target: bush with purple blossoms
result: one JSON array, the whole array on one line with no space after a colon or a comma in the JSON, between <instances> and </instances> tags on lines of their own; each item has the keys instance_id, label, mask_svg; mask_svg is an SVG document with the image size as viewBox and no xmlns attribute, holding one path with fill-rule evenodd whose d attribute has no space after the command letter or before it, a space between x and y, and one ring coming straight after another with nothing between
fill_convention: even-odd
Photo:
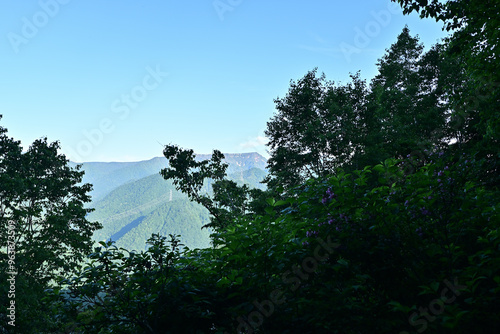
<instances>
[{"instance_id":1,"label":"bush with purple blossoms","mask_svg":"<svg viewBox=\"0 0 500 334\"><path fill-rule=\"evenodd\" d=\"M233 333L239 328L241 333L245 332L279 333L287 330L291 333L384 333L414 332L423 328L412 325L408 318L436 299L447 286L442 282L456 280L465 287L434 321L427 323L428 333L472 333L478 323L497 324L500 312L497 300L500 292L500 244L498 196L481 185L475 176L475 162L469 157L444 159L437 154L432 157L434 163L418 167L410 174L401 161L387 160L382 164L349 173L340 172L327 177L309 180L282 200L268 199L265 214L237 219L223 232L213 233L213 248L175 253L160 244L144 253L128 257L105 247L92 254L91 271L85 271L73 281L85 291L94 293L95 303L75 305L88 309L78 314L75 308L65 313L73 327L98 334L104 323L113 323L114 328L138 331L145 324L162 324L179 332L188 327L194 332ZM96 286L109 293L101 306ZM106 265L111 254L118 260L107 270L102 270ZM120 273L131 273L134 269L136 273L127 280ZM62 302L58 306L63 310L66 304Z\"/></svg>"},{"instance_id":2,"label":"bush with purple blossoms","mask_svg":"<svg viewBox=\"0 0 500 334\"><path fill-rule=\"evenodd\" d=\"M412 174L408 174L397 160L388 160L382 164L349 174L339 173L326 179L312 180L308 182L305 192L300 193L296 203L304 218L315 212L305 236L305 247L311 249L315 246L314 238L329 236L341 245L318 274L323 283L340 287L336 292L345 302L329 309L338 321L345 316L343 308L361 310L366 327L357 323L357 327L376 332L405 331L412 330L407 317L421 305L428 305L433 298L430 287L442 286L444 279L452 280L455 276L466 287L459 300L445 310L445 315L428 325L435 332L460 332L460 328L471 328L478 315L494 322L496 309L494 295L488 295L488 291L499 290L500 265L498 259L480 258L481 254L488 254L498 243L498 239L494 239L498 232L498 204L493 193L487 191L473 180L474 165L467 159L445 159L445 153L437 153L432 164L422 166ZM327 297L328 293L316 291L308 307L315 310L314 301ZM479 298L491 308L477 307L469 300ZM347 317L351 322L342 323L347 332L353 318ZM476 272L481 272L485 275L478 281ZM317 192L321 198L314 204ZM319 234L313 236L311 228ZM481 290L480 297L475 294Z\"/></svg>"}]
</instances>

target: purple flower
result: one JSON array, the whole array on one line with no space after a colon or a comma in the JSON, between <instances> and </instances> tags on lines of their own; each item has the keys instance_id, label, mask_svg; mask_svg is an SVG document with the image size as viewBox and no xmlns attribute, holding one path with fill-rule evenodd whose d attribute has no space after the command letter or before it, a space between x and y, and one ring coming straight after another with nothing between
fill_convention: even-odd
<instances>
[{"instance_id":1,"label":"purple flower","mask_svg":"<svg viewBox=\"0 0 500 334\"><path fill-rule=\"evenodd\" d=\"M425 208L420 209L421 213L426 216L430 214L430 212L424 207Z\"/></svg>"},{"instance_id":2,"label":"purple flower","mask_svg":"<svg viewBox=\"0 0 500 334\"><path fill-rule=\"evenodd\" d=\"M329 225L333 224L335 221L335 219L330 219L328 222Z\"/></svg>"},{"instance_id":3,"label":"purple flower","mask_svg":"<svg viewBox=\"0 0 500 334\"><path fill-rule=\"evenodd\" d=\"M441 179L437 179L437 182L440 183L443 181Z\"/></svg>"},{"instance_id":4,"label":"purple flower","mask_svg":"<svg viewBox=\"0 0 500 334\"><path fill-rule=\"evenodd\" d=\"M409 201L407 199L404 204L404 206L408 207L407 206L409 205Z\"/></svg>"},{"instance_id":5,"label":"purple flower","mask_svg":"<svg viewBox=\"0 0 500 334\"><path fill-rule=\"evenodd\" d=\"M312 231L310 230L306 232L306 235L307 237L318 236L318 231Z\"/></svg>"},{"instance_id":6,"label":"purple flower","mask_svg":"<svg viewBox=\"0 0 500 334\"><path fill-rule=\"evenodd\" d=\"M326 192L326 196L327 195L329 200L330 200L337 197L337 195L333 192L331 187L329 187Z\"/></svg>"},{"instance_id":7,"label":"purple flower","mask_svg":"<svg viewBox=\"0 0 500 334\"><path fill-rule=\"evenodd\" d=\"M323 197L322 202L323 205L326 205L328 200L326 197Z\"/></svg>"},{"instance_id":8,"label":"purple flower","mask_svg":"<svg viewBox=\"0 0 500 334\"><path fill-rule=\"evenodd\" d=\"M439 171L437 175L440 176L444 175L443 174L443 171Z\"/></svg>"},{"instance_id":9,"label":"purple flower","mask_svg":"<svg viewBox=\"0 0 500 334\"><path fill-rule=\"evenodd\" d=\"M304 246L308 246L309 244L309 242L305 241L301 244Z\"/></svg>"}]
</instances>

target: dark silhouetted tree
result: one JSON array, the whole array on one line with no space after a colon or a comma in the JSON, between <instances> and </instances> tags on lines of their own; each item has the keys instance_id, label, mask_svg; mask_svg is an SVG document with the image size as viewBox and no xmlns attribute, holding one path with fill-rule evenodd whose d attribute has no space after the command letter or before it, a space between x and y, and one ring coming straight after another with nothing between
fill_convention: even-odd
<instances>
[{"instance_id":1,"label":"dark silhouetted tree","mask_svg":"<svg viewBox=\"0 0 500 334\"><path fill-rule=\"evenodd\" d=\"M2 283L0 294L2 309L0 316L4 322L6 306L15 299L16 311L16 331L21 332L33 332L37 330L43 331L46 325L50 325L51 319L46 318L44 306L41 299L44 290L54 283L55 278L71 274L76 271L87 253L91 250L92 242L91 237L94 231L100 227L100 223L87 221L86 214L91 211L83 206L91 200L88 193L91 189L90 184L81 184L83 172L69 167L68 162L64 155L58 154L59 143L48 143L46 139L35 140L25 153L19 142L7 136L7 130L0 126L0 245L0 277L3 283L7 281L7 273L15 272L15 298L8 299L8 285Z\"/></svg>"}]
</instances>

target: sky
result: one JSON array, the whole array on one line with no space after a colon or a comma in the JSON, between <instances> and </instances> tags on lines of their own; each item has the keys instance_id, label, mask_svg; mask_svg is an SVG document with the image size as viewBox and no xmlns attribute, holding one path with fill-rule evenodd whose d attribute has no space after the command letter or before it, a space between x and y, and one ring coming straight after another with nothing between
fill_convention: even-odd
<instances>
[{"instance_id":1,"label":"sky","mask_svg":"<svg viewBox=\"0 0 500 334\"><path fill-rule=\"evenodd\" d=\"M274 99L286 96L291 80L298 80L315 68L329 80L347 84L350 74L361 70L361 77L369 80L377 74L377 63L407 24L412 35L418 35L427 49L447 35L433 19L421 20L416 13L404 17L398 5L386 0L354 0L348 1L314 0L305 1L217 0L174 1L170 0L24 0L20 1L0 0L0 116L0 126L8 129L8 135L20 141L25 149L36 139L46 137L50 142L59 141L62 153L75 162L102 161L139 161L161 156L164 144L176 144L199 153L210 153L214 148L226 153L257 152L268 157L264 131L275 110Z\"/></svg>"}]
</instances>

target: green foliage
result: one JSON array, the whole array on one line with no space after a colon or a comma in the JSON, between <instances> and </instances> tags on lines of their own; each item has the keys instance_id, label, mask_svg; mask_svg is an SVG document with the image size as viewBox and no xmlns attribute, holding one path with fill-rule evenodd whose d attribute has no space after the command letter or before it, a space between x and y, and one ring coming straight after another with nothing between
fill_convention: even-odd
<instances>
[{"instance_id":1,"label":"green foliage","mask_svg":"<svg viewBox=\"0 0 500 334\"><path fill-rule=\"evenodd\" d=\"M500 63L498 59L500 48L499 20L500 3L496 1L485 1L479 0L467 1L463 0L447 1L397 0L406 14L416 11L420 13L420 17L431 17L443 22L443 29L454 32L446 42L447 46L446 50L449 57L457 59L465 73L466 88L452 94L450 98L456 125L468 127L468 144L461 148L472 152L480 159L484 160L484 178L493 186L498 183L498 161L500 157L498 137L500 139L500 124L498 113L500 106Z\"/></svg>"},{"instance_id":2,"label":"green foliage","mask_svg":"<svg viewBox=\"0 0 500 334\"><path fill-rule=\"evenodd\" d=\"M292 81L286 97L275 100L277 112L267 125L266 135L270 138L269 145L272 157L267 161L270 174L266 182L271 189L281 187L288 188L298 184L311 177L325 176L339 167L350 163L353 154L361 149L360 145L363 109L365 108L366 88L365 82L359 78L359 74L351 76L352 81L345 85L336 85L332 82L327 82L324 75L316 77L316 69L309 72L297 82Z\"/></svg>"},{"instance_id":3,"label":"green foliage","mask_svg":"<svg viewBox=\"0 0 500 334\"><path fill-rule=\"evenodd\" d=\"M443 76L448 74L443 72L442 68L446 63L442 56L441 46L435 46L423 55L423 45L419 43L418 38L410 36L409 28L405 27L396 41L378 62L379 74L371 81L371 91L368 97L368 102L366 118L366 135L364 145L364 151L359 157L362 166L377 163L391 157L401 158L415 152L446 145L445 140L449 140L451 135L446 128L447 118L446 111L448 107L444 100L443 81Z\"/></svg>"},{"instance_id":4,"label":"green foliage","mask_svg":"<svg viewBox=\"0 0 500 334\"><path fill-rule=\"evenodd\" d=\"M421 323L425 322L435 332L471 332L476 324L473 316L463 316L472 310L463 300L445 308L445 316L438 312L432 316L441 317L434 322L426 322L418 307L427 307L432 300L440 297L436 292L432 298L421 290L427 286L441 286L439 293L446 287L445 280L452 281L457 277L459 284L468 286L459 298L467 299L469 284L473 279L471 274L486 264L473 261L471 255L484 252L478 241L486 236L498 227L498 197L487 192L475 183L473 177L477 163L465 157L458 160L445 162L435 156L437 163L425 166L410 176L404 176L404 165L415 161L405 161L396 165L391 161L348 175L338 175L325 182L312 182L308 189L315 189L307 194L312 196L320 186L327 187L323 201L325 209L318 205L313 208L307 205L303 208L316 214L323 211L323 224L313 229L321 236L333 233L341 245L338 250L339 258L349 264L349 274L353 280L346 288L358 286L359 282L364 282L361 287L366 294L352 307L363 310L363 317L357 321L366 321L366 331L371 324L376 332L388 332L387 326L394 321L395 327L389 331L405 329L421 329L405 318L397 326L397 318L379 306L389 304L407 305L402 310L408 311L415 308ZM481 317L485 332L493 332L499 310L495 305L495 295L485 292L483 301L490 309ZM484 288L495 286L492 274L489 278L483 277ZM487 270L498 274L499 268L490 263ZM376 187L365 187L374 179L380 182ZM459 318L463 319L453 324L446 322Z\"/></svg>"},{"instance_id":5,"label":"green foliage","mask_svg":"<svg viewBox=\"0 0 500 334\"><path fill-rule=\"evenodd\" d=\"M169 161L169 166L161 171L161 175L167 180L171 179L176 188L187 195L190 199L204 206L209 211L212 216L212 222L203 227L224 228L228 222L222 218L223 213L216 206L208 194L203 194L202 189L206 181L212 180L216 182L224 179L228 165L222 162L224 156L220 151L214 150L213 154L210 160L196 161L194 151L192 150L184 150L175 145L167 145L164 150L164 155Z\"/></svg>"},{"instance_id":6,"label":"green foliage","mask_svg":"<svg viewBox=\"0 0 500 334\"><path fill-rule=\"evenodd\" d=\"M24 153L19 143L6 135L7 130L0 127L0 255L1 259L0 272L1 286L0 297L2 308L0 315L3 323L7 323L6 306L14 299L16 307L16 329L20 332L33 332L35 328L44 329L50 322L43 313L44 306L40 299L44 290L58 275L69 275L77 270L85 256L91 249L92 244L91 237L93 232L100 227L100 223L87 221L86 216L91 210L84 208L84 204L91 201L87 193L92 189L90 184L79 185L82 179L83 172L68 167L68 161L64 156L57 153L59 143L48 143L46 139L35 140ZM15 298L8 298L9 284L4 284L14 271L16 285Z\"/></svg>"},{"instance_id":7,"label":"green foliage","mask_svg":"<svg viewBox=\"0 0 500 334\"><path fill-rule=\"evenodd\" d=\"M463 87L466 80L463 68L456 59L447 56L444 45L436 45L425 53L417 37L412 37L406 26L395 42L378 62L379 74L372 80L369 89L358 74L351 76L351 82L345 85L337 85L327 81L324 75L317 77L314 69L297 82L292 81L286 97L275 100L277 113L267 125L266 135L270 138L271 157L268 162L270 174L266 180L268 187L273 190L282 187L286 190L314 177L323 177L335 172L339 168L350 171L375 164L388 158L402 158L410 154L421 154L425 150L435 150L446 147L449 141L456 138L467 124L450 122L449 110L452 106L450 96Z\"/></svg>"},{"instance_id":8,"label":"green foliage","mask_svg":"<svg viewBox=\"0 0 500 334\"><path fill-rule=\"evenodd\" d=\"M164 155L169 161L169 166L161 171L161 175L167 180L171 180L178 190L184 193L193 201L202 205L208 210L211 215L211 223L202 226L212 228L215 230L223 230L236 218L247 214L248 209L258 207L254 204L251 204L252 198L258 198L262 191L256 188L251 189L245 184L239 185L234 181L226 179L227 163L223 163L224 155L219 151L215 150L209 160L205 160L197 161L193 150L184 150L175 145L167 145L164 150ZM212 186L203 192L207 184ZM213 192L213 196L208 192Z\"/></svg>"},{"instance_id":9,"label":"green foliage","mask_svg":"<svg viewBox=\"0 0 500 334\"><path fill-rule=\"evenodd\" d=\"M429 328L432 332L451 333L469 333L480 324L484 332L493 333L500 314L496 301L500 290L500 266L498 254L498 195L480 185L476 177L479 164L468 156L456 156L437 153L430 156L435 162L416 169L408 176L407 165L418 166L417 158L387 160L382 164L354 171L311 180L294 189L285 201L268 198L265 214L236 218L233 224L213 235L214 248L175 252L161 245L136 255L126 255L108 244L91 255L91 265L67 287L73 292L92 294L92 298L76 299L65 307L73 312L73 325L89 333L105 325L115 332L162 332L209 332L220 333L237 331L307 333L340 333L418 331ZM428 319L422 312L424 308L433 310Z\"/></svg>"},{"instance_id":10,"label":"green foliage","mask_svg":"<svg viewBox=\"0 0 500 334\"><path fill-rule=\"evenodd\" d=\"M186 324L192 328L205 328L209 326L207 309L209 304L205 295L209 291L193 286L183 277L184 273L194 270L189 265L180 263L180 243L176 236L170 234L170 239L154 234L148 241L148 249L139 253L129 252L117 248L110 242L102 242L89 257L90 262L77 277L62 282L67 288L53 293L51 297L64 313L65 327L76 333L185 333ZM203 333L193 329L191 333Z\"/></svg>"}]
</instances>

